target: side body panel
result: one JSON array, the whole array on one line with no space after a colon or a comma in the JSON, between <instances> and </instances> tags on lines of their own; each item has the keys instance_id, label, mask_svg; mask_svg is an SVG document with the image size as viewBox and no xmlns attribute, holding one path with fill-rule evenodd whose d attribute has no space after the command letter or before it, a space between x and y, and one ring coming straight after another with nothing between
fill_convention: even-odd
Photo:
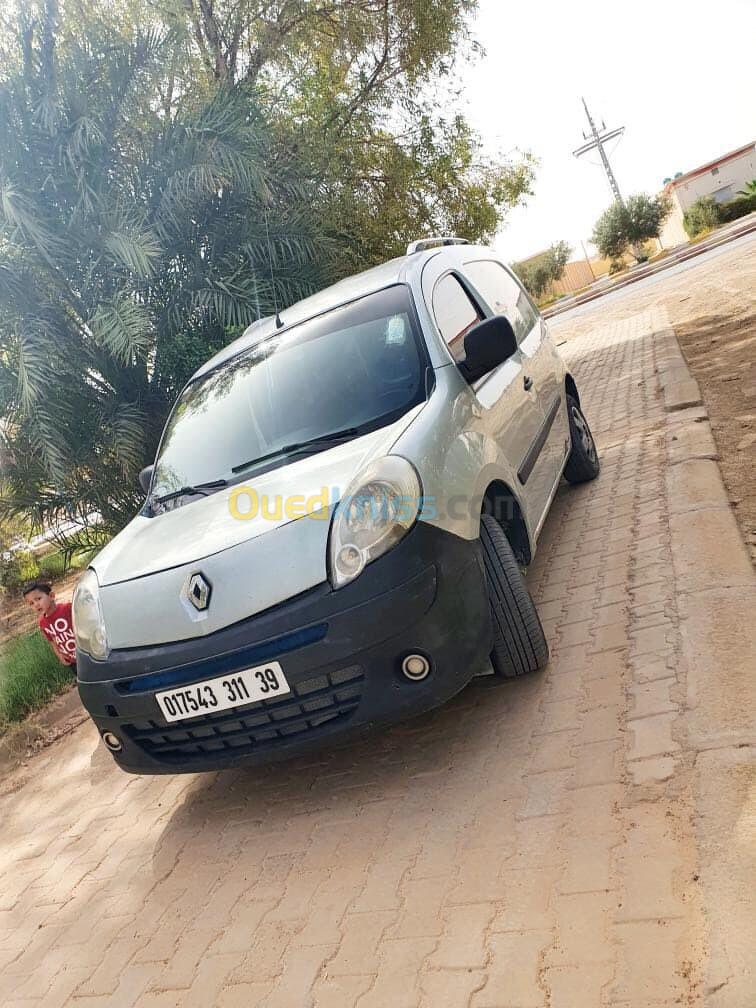
<instances>
[{"instance_id":1,"label":"side body panel","mask_svg":"<svg viewBox=\"0 0 756 1008\"><path fill-rule=\"evenodd\" d=\"M530 534L532 552L562 472L570 448L564 394L565 366L539 316L515 355L472 388L464 381L451 357L432 313L433 288L439 279L451 270L465 278L465 263L478 260L496 260L490 249L463 246L427 260L422 273L421 294L415 299L424 303L432 327L426 330L426 339L447 362L436 371L438 391L443 388L452 399L448 410L428 410L407 430L394 450L413 458L409 451L424 459L425 445L419 433L430 415L437 414L437 428L428 433L427 444L432 484L436 484L436 473L444 473L437 485L438 493L455 499L462 494L469 498L464 519L456 514L433 515L428 520L443 521L443 527L470 538L478 535L480 507L475 508L489 484L497 479L507 484L520 505ZM496 310L475 292L475 298L488 316ZM534 459L526 480L521 479L530 452ZM411 448L403 449L409 438L413 439ZM432 493L424 477L425 494Z\"/></svg>"}]
</instances>

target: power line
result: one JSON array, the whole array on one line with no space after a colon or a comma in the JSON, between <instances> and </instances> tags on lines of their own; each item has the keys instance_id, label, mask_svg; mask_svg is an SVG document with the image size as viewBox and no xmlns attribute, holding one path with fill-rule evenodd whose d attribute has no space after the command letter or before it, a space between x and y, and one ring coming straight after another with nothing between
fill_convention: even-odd
<instances>
[{"instance_id":1,"label":"power line","mask_svg":"<svg viewBox=\"0 0 756 1008\"><path fill-rule=\"evenodd\" d=\"M602 120L601 133L597 128L587 106L586 101L582 97L582 101L590 127L590 134L583 133L584 139L589 141L573 152L574 156L578 157L594 149L598 150L611 189L616 201L622 205L623 201L616 178L612 170L608 157L603 145L608 141L622 135L625 130L624 126L608 131Z\"/></svg>"}]
</instances>

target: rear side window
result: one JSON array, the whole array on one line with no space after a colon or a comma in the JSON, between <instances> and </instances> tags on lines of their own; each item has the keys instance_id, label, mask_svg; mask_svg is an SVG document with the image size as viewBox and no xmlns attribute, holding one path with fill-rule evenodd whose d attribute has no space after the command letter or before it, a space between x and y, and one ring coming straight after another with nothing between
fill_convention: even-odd
<instances>
[{"instance_id":1,"label":"rear side window","mask_svg":"<svg viewBox=\"0 0 756 1008\"><path fill-rule=\"evenodd\" d=\"M537 322L537 315L526 293L519 283L511 277L501 264L490 260L465 263L464 271L477 291L495 314L504 314L514 329L518 344L524 340Z\"/></svg>"},{"instance_id":2,"label":"rear side window","mask_svg":"<svg viewBox=\"0 0 756 1008\"><path fill-rule=\"evenodd\" d=\"M482 318L460 283L452 274L447 274L438 281L434 288L432 302L434 315L439 329L455 361L459 362L465 359L464 344L464 337L467 331Z\"/></svg>"}]
</instances>

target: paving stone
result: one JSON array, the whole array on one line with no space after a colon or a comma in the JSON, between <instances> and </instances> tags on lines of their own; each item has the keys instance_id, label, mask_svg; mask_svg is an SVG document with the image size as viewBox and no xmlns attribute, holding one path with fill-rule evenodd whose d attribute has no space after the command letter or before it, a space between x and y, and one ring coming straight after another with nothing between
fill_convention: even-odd
<instances>
[{"instance_id":1,"label":"paving stone","mask_svg":"<svg viewBox=\"0 0 756 1008\"><path fill-rule=\"evenodd\" d=\"M602 999L602 991L609 983L613 976L613 965L609 963L592 963L581 965L572 965L547 968L544 972L544 982L550 993L549 1004L550 1008L600 1008L605 1003Z\"/></svg>"},{"instance_id":2,"label":"paving stone","mask_svg":"<svg viewBox=\"0 0 756 1008\"><path fill-rule=\"evenodd\" d=\"M619 740L612 740L587 744L576 749L577 761L574 779L574 787L579 788L592 787L596 785L610 783L619 778L618 752L621 744Z\"/></svg>"},{"instance_id":3,"label":"paving stone","mask_svg":"<svg viewBox=\"0 0 756 1008\"><path fill-rule=\"evenodd\" d=\"M616 921L680 917L684 912L684 905L675 881L681 877L681 856L678 843L679 823L675 816L675 807L671 801L637 802L628 813L624 831L624 841L616 850L616 866L625 883L621 906L614 913Z\"/></svg>"},{"instance_id":4,"label":"paving stone","mask_svg":"<svg viewBox=\"0 0 756 1008\"><path fill-rule=\"evenodd\" d=\"M662 919L625 922L615 925L614 934L619 947L618 969L615 982L610 989L610 998L616 1003L637 1006L673 1001L678 1004L685 995L686 987L682 974L685 943L684 939L685 925L683 921Z\"/></svg>"},{"instance_id":5,"label":"paving stone","mask_svg":"<svg viewBox=\"0 0 756 1008\"><path fill-rule=\"evenodd\" d=\"M629 764L628 769L634 784L643 785L663 782L668 780L675 774L675 762L674 757L662 756L644 759L634 760Z\"/></svg>"},{"instance_id":6,"label":"paving stone","mask_svg":"<svg viewBox=\"0 0 756 1008\"><path fill-rule=\"evenodd\" d=\"M596 962L606 962L609 958L607 944L610 926L617 901L617 893L611 892L584 892L573 894L560 894L554 898L553 905L560 939L558 945L547 956L548 965L583 965Z\"/></svg>"},{"instance_id":7,"label":"paving stone","mask_svg":"<svg viewBox=\"0 0 756 1008\"><path fill-rule=\"evenodd\" d=\"M389 1005L399 1008L417 1008L420 997L421 969L425 960L434 950L437 940L426 938L388 940L381 943L382 962L380 971L373 986L359 1001L359 1008L384 1008Z\"/></svg>"},{"instance_id":8,"label":"paving stone","mask_svg":"<svg viewBox=\"0 0 756 1008\"><path fill-rule=\"evenodd\" d=\"M473 993L481 989L486 980L486 974L480 971L468 969L463 972L445 969L422 974L421 980L421 993L420 1008L458 1008L458 1006L468 1004ZM343 1001L338 1007L343 1007Z\"/></svg>"},{"instance_id":9,"label":"paving stone","mask_svg":"<svg viewBox=\"0 0 756 1008\"><path fill-rule=\"evenodd\" d=\"M520 1008L542 1008L544 1001L544 992L539 983L539 959L544 950L550 946L553 939L550 932L531 931L523 933L502 933L492 934L489 940L490 962L485 986L473 995L470 1008L500 1008L504 1005Z\"/></svg>"},{"instance_id":10,"label":"paving stone","mask_svg":"<svg viewBox=\"0 0 756 1008\"><path fill-rule=\"evenodd\" d=\"M442 936L433 953L427 960L427 968L432 970L483 969L486 965L486 934L496 911L495 903L482 904L447 908L443 911Z\"/></svg>"},{"instance_id":11,"label":"paving stone","mask_svg":"<svg viewBox=\"0 0 756 1008\"><path fill-rule=\"evenodd\" d=\"M631 706L627 715L629 720L678 710L677 705L671 698L670 691L677 681L676 677L672 677L647 682L630 684L628 688L631 700Z\"/></svg>"},{"instance_id":12,"label":"paving stone","mask_svg":"<svg viewBox=\"0 0 756 1008\"><path fill-rule=\"evenodd\" d=\"M677 715L673 712L655 715L628 721L627 726L628 733L632 739L628 752L629 759L639 759L666 754L674 753L678 750L679 745L672 735L672 729Z\"/></svg>"}]
</instances>

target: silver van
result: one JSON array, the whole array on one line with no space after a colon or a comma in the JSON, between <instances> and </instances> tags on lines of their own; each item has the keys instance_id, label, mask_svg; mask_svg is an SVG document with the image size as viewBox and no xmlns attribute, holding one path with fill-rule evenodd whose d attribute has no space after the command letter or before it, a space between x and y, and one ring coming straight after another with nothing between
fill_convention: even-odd
<instances>
[{"instance_id":1,"label":"silver van","mask_svg":"<svg viewBox=\"0 0 756 1008\"><path fill-rule=\"evenodd\" d=\"M595 478L600 464L576 387L529 296L494 251L453 237L414 242L405 256L353 277L256 324L199 369L182 392L166 424L155 461L140 477L147 496L141 512L99 554L80 580L74 599L79 691L106 745L122 769L147 774L207 770L289 754L360 726L405 718L444 703L477 675L516 676L542 667L548 660L547 642L523 577L562 476L573 484Z\"/></svg>"}]
</instances>

